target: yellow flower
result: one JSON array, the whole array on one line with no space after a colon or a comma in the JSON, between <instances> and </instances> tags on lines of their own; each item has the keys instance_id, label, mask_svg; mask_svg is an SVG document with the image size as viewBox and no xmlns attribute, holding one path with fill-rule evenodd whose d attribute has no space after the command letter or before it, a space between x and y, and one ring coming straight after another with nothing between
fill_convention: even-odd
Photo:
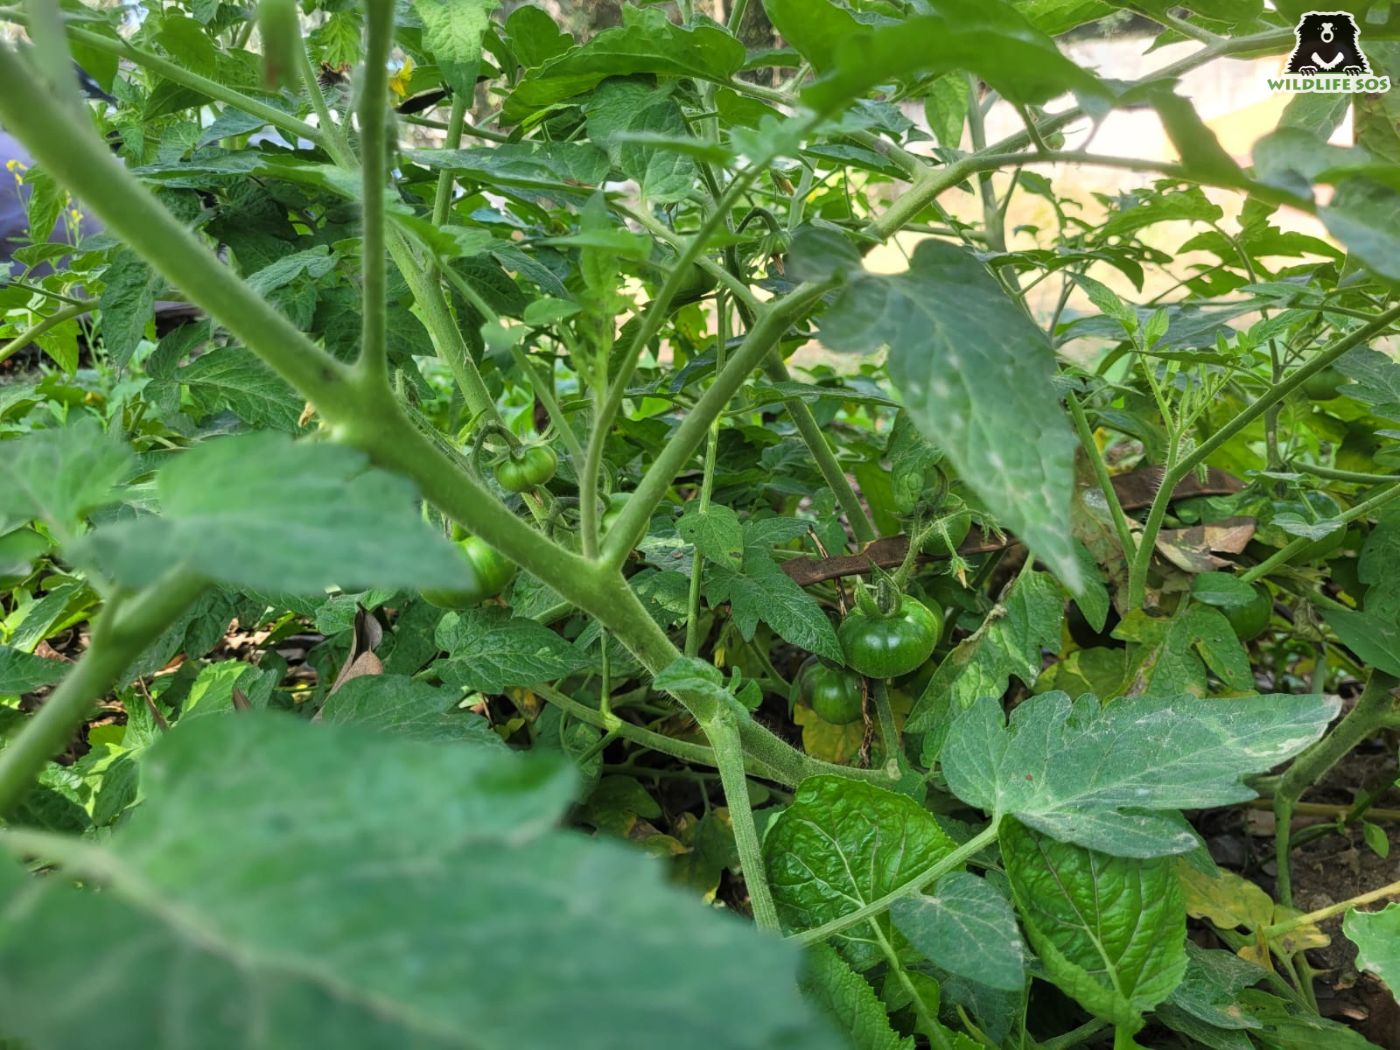
<instances>
[{"instance_id":1,"label":"yellow flower","mask_svg":"<svg viewBox=\"0 0 1400 1050\"><path fill-rule=\"evenodd\" d=\"M407 95L414 67L414 63L411 57L406 56L401 66L392 75L389 82L390 89L397 98L402 99Z\"/></svg>"}]
</instances>

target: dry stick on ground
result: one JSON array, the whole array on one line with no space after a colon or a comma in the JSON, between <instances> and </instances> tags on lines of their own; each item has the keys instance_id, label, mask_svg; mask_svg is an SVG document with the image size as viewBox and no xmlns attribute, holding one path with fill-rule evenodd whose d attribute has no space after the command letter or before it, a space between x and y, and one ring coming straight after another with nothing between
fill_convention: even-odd
<instances>
[{"instance_id":1,"label":"dry stick on ground","mask_svg":"<svg viewBox=\"0 0 1400 1050\"><path fill-rule=\"evenodd\" d=\"M898 535L880 538L866 547L860 554L825 558L796 558L783 563L782 568L801 587L833 579L866 573L874 565L884 568L894 568L902 564L908 549L908 536ZM1113 484L1124 510L1141 510L1151 505L1162 472L1156 468L1141 468L1112 478ZM1243 487L1239 480L1212 468L1203 484L1192 477L1180 482L1173 494L1173 499L1234 494ZM959 549L960 554L981 554L1001 549L1017 542L1011 538L999 539L982 529L974 529Z\"/></svg>"}]
</instances>

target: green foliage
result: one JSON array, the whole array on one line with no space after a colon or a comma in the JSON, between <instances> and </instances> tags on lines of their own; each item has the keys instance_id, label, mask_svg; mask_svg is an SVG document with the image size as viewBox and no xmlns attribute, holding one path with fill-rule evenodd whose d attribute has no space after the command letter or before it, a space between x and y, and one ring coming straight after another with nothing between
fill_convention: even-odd
<instances>
[{"instance_id":1,"label":"green foliage","mask_svg":"<svg viewBox=\"0 0 1400 1050\"><path fill-rule=\"evenodd\" d=\"M460 0L266 1L185 0L144 11L76 2L3 10L0 123L23 147L1 177L0 348L0 1043L31 1047L859 1047L871 1050L1202 1045L1237 1050L1370 1045L1315 1007L1347 993L1347 976L1305 956L1338 913L1365 969L1396 989L1396 907L1356 911L1397 891L1380 885L1309 916L1294 856L1332 835L1386 856L1384 777L1354 775L1347 756L1400 722L1400 365L1394 358L1400 165L1395 93L1298 93L1247 147L1191 93L1218 60L1285 56L1300 9L1245 0L1126 6L1094 0L789 0L697 4L579 5ZM1274 843L1226 870L1204 850L1252 804L1273 807ZM1351 4L1373 70L1397 78L1394 18ZM1086 134L1108 115L1107 129L1159 122L1175 159L1138 155L1152 136ZM1173 64L1132 83L1114 56L1169 45ZM1293 837L1298 800L1328 776L1313 824ZM64 47L111 99L77 97ZM1084 39L1110 40L1088 71Z\"/></svg>"}]
</instances>

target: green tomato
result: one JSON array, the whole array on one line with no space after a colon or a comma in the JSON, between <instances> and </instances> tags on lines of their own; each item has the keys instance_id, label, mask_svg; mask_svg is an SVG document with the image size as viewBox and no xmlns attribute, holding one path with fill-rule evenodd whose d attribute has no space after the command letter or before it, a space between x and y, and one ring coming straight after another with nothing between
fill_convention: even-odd
<instances>
[{"instance_id":1,"label":"green tomato","mask_svg":"<svg viewBox=\"0 0 1400 1050\"><path fill-rule=\"evenodd\" d=\"M607 498L607 505L600 522L601 529L604 533L613 527L630 497L630 493L620 492L613 492Z\"/></svg>"},{"instance_id":2,"label":"green tomato","mask_svg":"<svg viewBox=\"0 0 1400 1050\"><path fill-rule=\"evenodd\" d=\"M716 286L717 280L711 273L693 262L688 267L681 283L674 294L671 304L671 310L699 300L713 290Z\"/></svg>"},{"instance_id":3,"label":"green tomato","mask_svg":"<svg viewBox=\"0 0 1400 1050\"><path fill-rule=\"evenodd\" d=\"M942 614L906 595L901 597L897 608L888 616L858 608L847 615L837 631L849 667L866 677L888 679L911 673L929 658L941 634L943 623Z\"/></svg>"},{"instance_id":4,"label":"green tomato","mask_svg":"<svg viewBox=\"0 0 1400 1050\"><path fill-rule=\"evenodd\" d=\"M794 697L804 702L823 720L834 725L845 725L861 719L863 712L863 689L861 677L854 671L831 664L815 656L804 662L794 683Z\"/></svg>"},{"instance_id":5,"label":"green tomato","mask_svg":"<svg viewBox=\"0 0 1400 1050\"><path fill-rule=\"evenodd\" d=\"M553 479L559 462L556 453L548 445L534 445L525 450L522 464L528 480L535 486L541 486Z\"/></svg>"},{"instance_id":6,"label":"green tomato","mask_svg":"<svg viewBox=\"0 0 1400 1050\"><path fill-rule=\"evenodd\" d=\"M946 556L953 554L966 539L970 531L972 523L971 513L960 498L952 495L935 513L937 517L942 518L946 534L935 532L923 543L922 552L929 555Z\"/></svg>"},{"instance_id":7,"label":"green tomato","mask_svg":"<svg viewBox=\"0 0 1400 1050\"><path fill-rule=\"evenodd\" d=\"M1230 623L1240 641L1247 642L1259 637L1268 627L1272 613L1273 603L1269 590L1261 585L1254 585L1255 597L1248 605L1222 608L1221 611Z\"/></svg>"},{"instance_id":8,"label":"green tomato","mask_svg":"<svg viewBox=\"0 0 1400 1050\"><path fill-rule=\"evenodd\" d=\"M513 453L495 466L495 477L502 487L511 492L524 492L546 483L553 477L557 468L557 455L546 445L533 445Z\"/></svg>"},{"instance_id":9,"label":"green tomato","mask_svg":"<svg viewBox=\"0 0 1400 1050\"><path fill-rule=\"evenodd\" d=\"M467 608L499 595L516 573L516 565L476 536L469 536L456 542L464 556L472 581L467 587L454 590L424 589L421 593L425 601L440 608L457 610Z\"/></svg>"},{"instance_id":10,"label":"green tomato","mask_svg":"<svg viewBox=\"0 0 1400 1050\"><path fill-rule=\"evenodd\" d=\"M1305 380L1302 386L1302 390L1307 398L1313 401L1323 401L1335 399L1339 396L1339 389L1349 379L1334 366L1329 366Z\"/></svg>"},{"instance_id":11,"label":"green tomato","mask_svg":"<svg viewBox=\"0 0 1400 1050\"><path fill-rule=\"evenodd\" d=\"M19 528L0 537L0 589L8 589L22 583L30 575L34 561L49 551L50 542L38 533L28 528Z\"/></svg>"}]
</instances>

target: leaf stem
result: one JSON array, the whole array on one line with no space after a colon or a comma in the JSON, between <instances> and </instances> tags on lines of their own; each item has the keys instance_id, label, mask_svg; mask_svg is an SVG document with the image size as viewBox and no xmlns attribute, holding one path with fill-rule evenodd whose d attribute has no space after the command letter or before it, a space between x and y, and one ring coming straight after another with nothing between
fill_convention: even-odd
<instances>
[{"instance_id":1,"label":"leaf stem","mask_svg":"<svg viewBox=\"0 0 1400 1050\"><path fill-rule=\"evenodd\" d=\"M1318 923L1357 907L1390 897L1400 896L1400 881L1395 881L1379 888L1317 910L1306 914L1296 916L1279 923L1268 926L1258 932L1265 940L1271 940L1281 935L1302 927Z\"/></svg>"},{"instance_id":2,"label":"leaf stem","mask_svg":"<svg viewBox=\"0 0 1400 1050\"><path fill-rule=\"evenodd\" d=\"M761 363L791 323L826 291L828 285L807 283L800 286L759 317L732 358L697 402L653 462L605 538L600 555L601 564L619 567L643 532L652 514L674 479L706 436L711 422L722 412L750 372Z\"/></svg>"},{"instance_id":3,"label":"leaf stem","mask_svg":"<svg viewBox=\"0 0 1400 1050\"><path fill-rule=\"evenodd\" d=\"M97 699L111 689L119 677L162 632L202 593L208 582L182 569L176 569L133 597L110 601L92 623L91 644L72 670L0 754L0 817L9 815L45 765L68 744Z\"/></svg>"},{"instance_id":4,"label":"leaf stem","mask_svg":"<svg viewBox=\"0 0 1400 1050\"><path fill-rule=\"evenodd\" d=\"M685 655L693 657L698 655L701 640L699 632L701 588L704 560L703 554L696 547L693 556L688 596L686 632L684 649ZM698 499L698 512L703 515L710 506L717 460L720 425L720 417L716 416L710 426L707 439L701 487ZM719 294L716 305L716 374L723 370L726 356L729 324L729 306L724 294Z\"/></svg>"},{"instance_id":5,"label":"leaf stem","mask_svg":"<svg viewBox=\"0 0 1400 1050\"><path fill-rule=\"evenodd\" d=\"M1356 484L1382 484L1400 481L1400 475L1359 472L1303 463L1291 463L1289 467L1323 478Z\"/></svg>"},{"instance_id":6,"label":"leaf stem","mask_svg":"<svg viewBox=\"0 0 1400 1050\"><path fill-rule=\"evenodd\" d=\"M582 468L578 473L585 553L592 554L597 546L595 514L599 478L606 441L646 345L659 332L673 298L689 277L689 268L700 255L709 239L721 228L729 209L760 170L757 165L737 175L681 251L657 293L647 306L630 342L621 357L621 362L599 404ZM637 507L643 500L640 489L628 501L627 510ZM657 492L655 501L642 508L649 517L664 492ZM622 554L624 558L636 537L632 535Z\"/></svg>"},{"instance_id":7,"label":"leaf stem","mask_svg":"<svg viewBox=\"0 0 1400 1050\"><path fill-rule=\"evenodd\" d=\"M184 68L155 54L136 47L122 39L109 37L76 27L70 27L67 32L70 38L96 50L127 59L173 82L194 90L210 98L241 110L293 135L325 147L325 135L316 127L244 93Z\"/></svg>"},{"instance_id":8,"label":"leaf stem","mask_svg":"<svg viewBox=\"0 0 1400 1050\"><path fill-rule=\"evenodd\" d=\"M324 412L349 409L348 370L258 296L147 191L87 126L81 126L43 93L31 91L25 67L12 50L0 46L0 119L29 149L50 174L78 197L116 234L169 281L258 354Z\"/></svg>"},{"instance_id":9,"label":"leaf stem","mask_svg":"<svg viewBox=\"0 0 1400 1050\"><path fill-rule=\"evenodd\" d=\"M353 171L356 159L347 142L342 128L335 120L321 88L316 69L311 60L307 45L303 39L297 49L301 80L318 122L318 126L322 134L321 145L336 164Z\"/></svg>"},{"instance_id":10,"label":"leaf stem","mask_svg":"<svg viewBox=\"0 0 1400 1050\"><path fill-rule=\"evenodd\" d=\"M455 177L450 167L444 167L440 173L436 189L432 214L432 223L434 227L440 227L446 224L449 215L455 181ZM467 111L471 101L464 93L456 93L453 97L446 129L444 148L455 149L460 147Z\"/></svg>"},{"instance_id":11,"label":"leaf stem","mask_svg":"<svg viewBox=\"0 0 1400 1050\"><path fill-rule=\"evenodd\" d=\"M942 1025L930 1014L927 1005L913 983L890 942L873 918L869 925L881 953L885 957L887 965L911 1000L911 1004L919 1024L923 1029L932 1047L938 1050L953 1050Z\"/></svg>"},{"instance_id":12,"label":"leaf stem","mask_svg":"<svg viewBox=\"0 0 1400 1050\"><path fill-rule=\"evenodd\" d=\"M756 924L762 930L776 932L780 930L777 912L765 871L760 844L749 798L743 747L736 723L736 715L728 706L717 706L715 716L702 724L713 749L734 833L738 853Z\"/></svg>"}]
</instances>

